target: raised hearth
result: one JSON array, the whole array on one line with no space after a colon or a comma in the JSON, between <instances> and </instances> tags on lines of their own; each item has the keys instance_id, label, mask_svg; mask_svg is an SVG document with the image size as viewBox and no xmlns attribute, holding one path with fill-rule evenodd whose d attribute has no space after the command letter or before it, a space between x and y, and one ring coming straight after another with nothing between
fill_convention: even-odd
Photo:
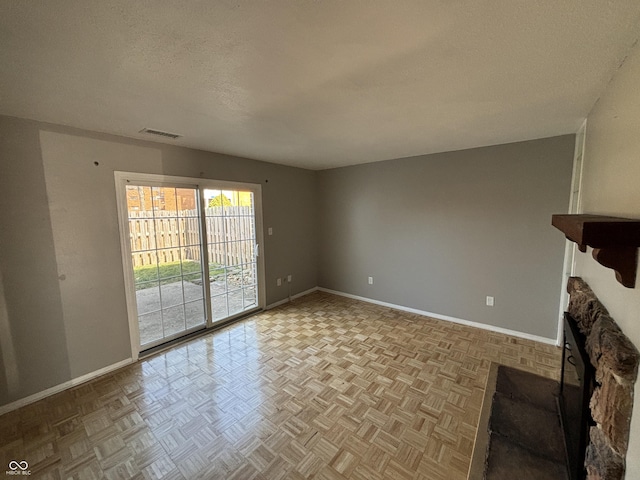
<instances>
[{"instance_id":1,"label":"raised hearth","mask_svg":"<svg viewBox=\"0 0 640 480\"><path fill-rule=\"evenodd\" d=\"M502 365L492 364L488 382L468 480L563 480L568 479L563 438L556 402L560 384L553 380Z\"/></svg>"}]
</instances>

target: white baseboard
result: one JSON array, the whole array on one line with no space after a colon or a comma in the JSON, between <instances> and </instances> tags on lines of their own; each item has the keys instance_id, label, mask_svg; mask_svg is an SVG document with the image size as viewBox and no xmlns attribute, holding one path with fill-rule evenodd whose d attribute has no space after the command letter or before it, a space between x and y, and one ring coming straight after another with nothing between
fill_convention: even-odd
<instances>
[{"instance_id":1,"label":"white baseboard","mask_svg":"<svg viewBox=\"0 0 640 480\"><path fill-rule=\"evenodd\" d=\"M0 415L4 414L35 402L81 384L118 369L133 363L132 357L103 368L75 378L63 383L5 405L0 406Z\"/></svg>"},{"instance_id":2,"label":"white baseboard","mask_svg":"<svg viewBox=\"0 0 640 480\"><path fill-rule=\"evenodd\" d=\"M319 286L318 288L317 286L299 293L292 296L291 299L292 300L302 297L319 290ZM290 300L289 298L285 298L285 299L275 302L266 306L265 310L269 310L278 306L288 303Z\"/></svg>"},{"instance_id":3,"label":"white baseboard","mask_svg":"<svg viewBox=\"0 0 640 480\"><path fill-rule=\"evenodd\" d=\"M495 332L535 341L546 344L556 345L558 340L508 329L471 321L449 316L425 311L390 303L333 290L321 287L318 287L318 290L324 292L366 302L395 309L407 312L464 325Z\"/></svg>"}]
</instances>

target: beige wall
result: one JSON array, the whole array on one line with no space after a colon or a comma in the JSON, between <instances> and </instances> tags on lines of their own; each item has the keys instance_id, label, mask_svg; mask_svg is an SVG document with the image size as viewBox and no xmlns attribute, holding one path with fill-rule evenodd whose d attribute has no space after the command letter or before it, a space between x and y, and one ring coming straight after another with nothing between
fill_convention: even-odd
<instances>
[{"instance_id":1,"label":"beige wall","mask_svg":"<svg viewBox=\"0 0 640 480\"><path fill-rule=\"evenodd\" d=\"M114 170L258 183L262 185L264 226L273 228L274 235L264 237L267 305L288 297L286 287L276 287L275 278L293 274L292 294L317 286L316 180L315 172L251 160L149 142L144 142L35 122L0 116L0 300L0 332L3 336L1 360L4 374L0 379L0 406L122 361L131 356L119 238L114 175Z\"/></svg>"},{"instance_id":2,"label":"beige wall","mask_svg":"<svg viewBox=\"0 0 640 480\"><path fill-rule=\"evenodd\" d=\"M558 137L366 164L319 172L320 238L319 286L379 301L555 340L557 333L565 240L551 225L551 215L568 211L574 140L573 134ZM486 307L486 296L495 296L495 307ZM367 276L374 276L374 285L368 285Z\"/></svg>"},{"instance_id":3,"label":"beige wall","mask_svg":"<svg viewBox=\"0 0 640 480\"><path fill-rule=\"evenodd\" d=\"M582 191L583 213L605 214L640 219L640 48L638 44L629 56L589 115L587 125ZM577 253L576 274L586 280L636 347L640 347L640 272L634 289L625 288L616 281L614 272L603 267L593 260L590 251L585 254ZM635 387L635 399L631 437L627 459L627 479L640 479L640 381Z\"/></svg>"}]
</instances>

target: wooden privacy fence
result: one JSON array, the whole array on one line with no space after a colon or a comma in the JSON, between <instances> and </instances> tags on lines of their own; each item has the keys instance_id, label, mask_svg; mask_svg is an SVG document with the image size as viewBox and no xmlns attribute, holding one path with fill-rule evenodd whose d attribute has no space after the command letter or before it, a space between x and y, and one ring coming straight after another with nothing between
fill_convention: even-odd
<instances>
[{"instance_id":1,"label":"wooden privacy fence","mask_svg":"<svg viewBox=\"0 0 640 480\"><path fill-rule=\"evenodd\" d=\"M196 210L177 211L129 211L128 216L133 267L150 265L188 260L201 261L200 218ZM252 207L235 206L237 207L210 207L206 209L206 241L210 264L225 266L245 264L255 261L255 247L256 239L253 212Z\"/></svg>"}]
</instances>

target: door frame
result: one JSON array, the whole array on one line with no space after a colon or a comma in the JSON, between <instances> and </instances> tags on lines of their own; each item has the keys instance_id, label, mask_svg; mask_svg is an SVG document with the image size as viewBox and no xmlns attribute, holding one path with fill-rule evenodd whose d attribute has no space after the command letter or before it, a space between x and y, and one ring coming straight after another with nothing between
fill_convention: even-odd
<instances>
[{"instance_id":1,"label":"door frame","mask_svg":"<svg viewBox=\"0 0 640 480\"><path fill-rule=\"evenodd\" d=\"M228 181L157 174L115 171L114 175L116 191L116 198L126 300L131 346L131 354L134 361L138 360L140 352L140 338L131 252L126 191L127 184L168 184L177 187L197 188L199 193L199 204L201 232L206 228L204 197L204 189L235 190L251 191L254 195L254 211L257 249L257 276L258 306L252 310L244 311L225 320L225 322L252 312L264 310L266 305L265 261L264 246L262 204L262 185L253 183ZM205 284L205 303L206 319L205 330L217 326L219 322L213 325L212 320L210 291L208 280ZM208 255L202 255L204 272L208 274ZM206 251L208 247L205 239L202 244L202 248Z\"/></svg>"},{"instance_id":2,"label":"door frame","mask_svg":"<svg viewBox=\"0 0 640 480\"><path fill-rule=\"evenodd\" d=\"M587 120L585 119L576 134L572 169L571 186L568 211L569 214L577 214L582 213L582 182L584 166L587 128ZM558 319L556 345L563 346L564 330L564 313L567 308L569 297L567 290L567 283L569 278L575 275L576 265L576 256L577 244L569 240L565 240L565 250L564 255Z\"/></svg>"}]
</instances>

